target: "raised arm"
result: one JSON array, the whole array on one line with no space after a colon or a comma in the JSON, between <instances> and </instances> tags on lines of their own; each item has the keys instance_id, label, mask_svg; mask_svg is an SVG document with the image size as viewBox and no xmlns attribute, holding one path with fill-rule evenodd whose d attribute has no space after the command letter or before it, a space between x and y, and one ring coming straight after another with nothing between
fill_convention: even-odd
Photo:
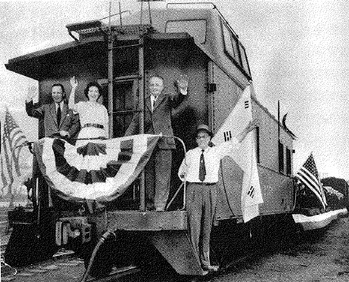
<instances>
[{"instance_id":1,"label":"raised arm","mask_svg":"<svg viewBox=\"0 0 349 282\"><path fill-rule=\"evenodd\" d=\"M106 137L109 138L109 118L107 109L104 106L104 121L103 125L106 133Z\"/></svg>"},{"instance_id":2,"label":"raised arm","mask_svg":"<svg viewBox=\"0 0 349 282\"><path fill-rule=\"evenodd\" d=\"M257 127L258 123L257 120L252 120L252 122L251 120L247 126L246 126L244 130L237 135L236 138L240 144L243 140L244 140L248 133L253 130L253 129Z\"/></svg>"},{"instance_id":3,"label":"raised arm","mask_svg":"<svg viewBox=\"0 0 349 282\"><path fill-rule=\"evenodd\" d=\"M187 95L188 91L188 78L186 75L182 75L174 82L177 92L175 95L174 93L170 94L170 97L172 101L172 106L173 108L177 108L182 102Z\"/></svg>"},{"instance_id":4,"label":"raised arm","mask_svg":"<svg viewBox=\"0 0 349 282\"><path fill-rule=\"evenodd\" d=\"M33 98L37 96L37 88L35 86L32 86L28 87L26 99L26 102L30 102L34 99Z\"/></svg>"},{"instance_id":5,"label":"raised arm","mask_svg":"<svg viewBox=\"0 0 349 282\"><path fill-rule=\"evenodd\" d=\"M182 95L187 95L189 81L188 80L188 76L186 75L181 75L176 81L176 85L178 92Z\"/></svg>"},{"instance_id":6,"label":"raised arm","mask_svg":"<svg viewBox=\"0 0 349 282\"><path fill-rule=\"evenodd\" d=\"M38 118L43 118L44 114L44 108L38 106L39 104L34 105L33 100L33 98L37 96L37 88L34 86L30 86L32 87L28 87L26 99L25 103L26 111L28 115L28 116Z\"/></svg>"},{"instance_id":7,"label":"raised arm","mask_svg":"<svg viewBox=\"0 0 349 282\"><path fill-rule=\"evenodd\" d=\"M69 98L69 102L68 104L69 108L74 110L75 108L75 92L78 85L78 82L74 75L70 80L71 88L71 92Z\"/></svg>"}]
</instances>

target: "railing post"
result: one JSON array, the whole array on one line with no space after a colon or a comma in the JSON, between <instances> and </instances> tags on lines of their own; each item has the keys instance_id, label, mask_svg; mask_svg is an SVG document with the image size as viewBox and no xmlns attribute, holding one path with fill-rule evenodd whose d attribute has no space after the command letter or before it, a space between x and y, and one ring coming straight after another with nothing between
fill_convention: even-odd
<instances>
[{"instance_id":1,"label":"railing post","mask_svg":"<svg viewBox=\"0 0 349 282\"><path fill-rule=\"evenodd\" d=\"M139 44L139 88L138 86L139 94L139 109L141 110L139 114L139 133L142 134L144 133L144 90L145 86L144 63L144 39L143 34L140 35ZM145 174L144 169L141 174L140 181L140 208L141 212L146 210L146 205L145 184Z\"/></svg>"},{"instance_id":2,"label":"railing post","mask_svg":"<svg viewBox=\"0 0 349 282\"><path fill-rule=\"evenodd\" d=\"M108 101L109 121L109 138L113 138L113 108L113 52L114 38L111 26L111 16L110 18L111 10L111 4L110 2L109 15L109 19L108 42Z\"/></svg>"}]
</instances>

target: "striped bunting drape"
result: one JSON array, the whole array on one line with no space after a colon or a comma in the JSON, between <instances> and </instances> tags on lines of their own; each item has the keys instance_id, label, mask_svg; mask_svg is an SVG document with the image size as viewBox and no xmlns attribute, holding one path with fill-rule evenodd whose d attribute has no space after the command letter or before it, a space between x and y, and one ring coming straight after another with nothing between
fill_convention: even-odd
<instances>
[{"instance_id":1,"label":"striped bunting drape","mask_svg":"<svg viewBox=\"0 0 349 282\"><path fill-rule=\"evenodd\" d=\"M137 177L144 168L150 157L159 139L158 135L141 134L137 135L106 140L98 140L98 143L89 143L81 147L76 147L61 139L43 138L34 144L34 152L38 161L40 169L50 187L55 190L62 198L74 200L82 200L86 199L107 202L118 198Z\"/></svg>"}]
</instances>

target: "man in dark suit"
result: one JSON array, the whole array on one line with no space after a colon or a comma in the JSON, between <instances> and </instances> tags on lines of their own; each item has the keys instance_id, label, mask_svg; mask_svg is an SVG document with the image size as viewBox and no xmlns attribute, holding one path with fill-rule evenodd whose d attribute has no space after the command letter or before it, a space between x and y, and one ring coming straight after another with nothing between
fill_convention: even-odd
<instances>
[{"instance_id":1,"label":"man in dark suit","mask_svg":"<svg viewBox=\"0 0 349 282\"><path fill-rule=\"evenodd\" d=\"M66 102L64 88L62 84L53 84L51 90L51 95L53 102L49 104L34 104L33 99L37 94L37 90L34 86L29 88L28 91L26 101L26 111L28 116L37 118L44 121L44 137L61 137L73 144L75 143L74 137L76 137L80 129L80 124L78 115L74 114L72 110L68 109L68 106ZM36 158L33 158L33 172L32 183L33 187L36 186L36 179L39 178L40 185L38 185L41 202L41 206L44 208L52 205L52 200L50 190L47 186L46 182L43 180Z\"/></svg>"},{"instance_id":2,"label":"man in dark suit","mask_svg":"<svg viewBox=\"0 0 349 282\"><path fill-rule=\"evenodd\" d=\"M69 109L65 99L65 93L64 88L62 84L53 84L51 89L51 93L53 102L49 104L38 105L40 104L34 104L32 99L36 94L36 87L31 87L28 91L26 102L26 111L29 117L34 117L39 119L43 119L44 123L44 133L45 137L50 137L59 136L63 138L72 143L73 143L72 138L76 136L80 128L78 117L73 111Z\"/></svg>"},{"instance_id":3,"label":"man in dark suit","mask_svg":"<svg viewBox=\"0 0 349 282\"><path fill-rule=\"evenodd\" d=\"M172 150L176 148L171 121L171 113L172 109L178 107L187 94L188 82L186 78L182 78L176 82L178 93L172 93L168 94L163 92L164 88L164 81L162 77L158 76L152 76L149 81L149 93L145 98L144 127L144 133L151 134L160 134L164 135L159 142L157 147L154 152L152 158L146 166L146 186L147 208L152 210L155 206L156 211L164 211L169 194L170 188L171 169L172 163ZM128 128L125 133L125 136L139 134L139 112L134 116Z\"/></svg>"}]
</instances>

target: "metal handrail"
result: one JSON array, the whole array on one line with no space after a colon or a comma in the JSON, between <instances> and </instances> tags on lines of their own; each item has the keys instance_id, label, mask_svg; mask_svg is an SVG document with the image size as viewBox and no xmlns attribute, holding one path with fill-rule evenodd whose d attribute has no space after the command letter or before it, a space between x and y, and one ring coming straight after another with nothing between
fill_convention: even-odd
<instances>
[{"instance_id":1,"label":"metal handrail","mask_svg":"<svg viewBox=\"0 0 349 282\"><path fill-rule=\"evenodd\" d=\"M179 187L165 208L165 211L169 208L172 203L177 196L183 186L183 205L181 209L182 210L184 210L186 205L186 175L184 175L184 179ZM184 153L184 162L186 165L186 152L187 152L185 144L183 140L178 137L174 136L164 136L166 137L172 137L179 141L183 147ZM165 135L161 135L163 136Z\"/></svg>"}]
</instances>

